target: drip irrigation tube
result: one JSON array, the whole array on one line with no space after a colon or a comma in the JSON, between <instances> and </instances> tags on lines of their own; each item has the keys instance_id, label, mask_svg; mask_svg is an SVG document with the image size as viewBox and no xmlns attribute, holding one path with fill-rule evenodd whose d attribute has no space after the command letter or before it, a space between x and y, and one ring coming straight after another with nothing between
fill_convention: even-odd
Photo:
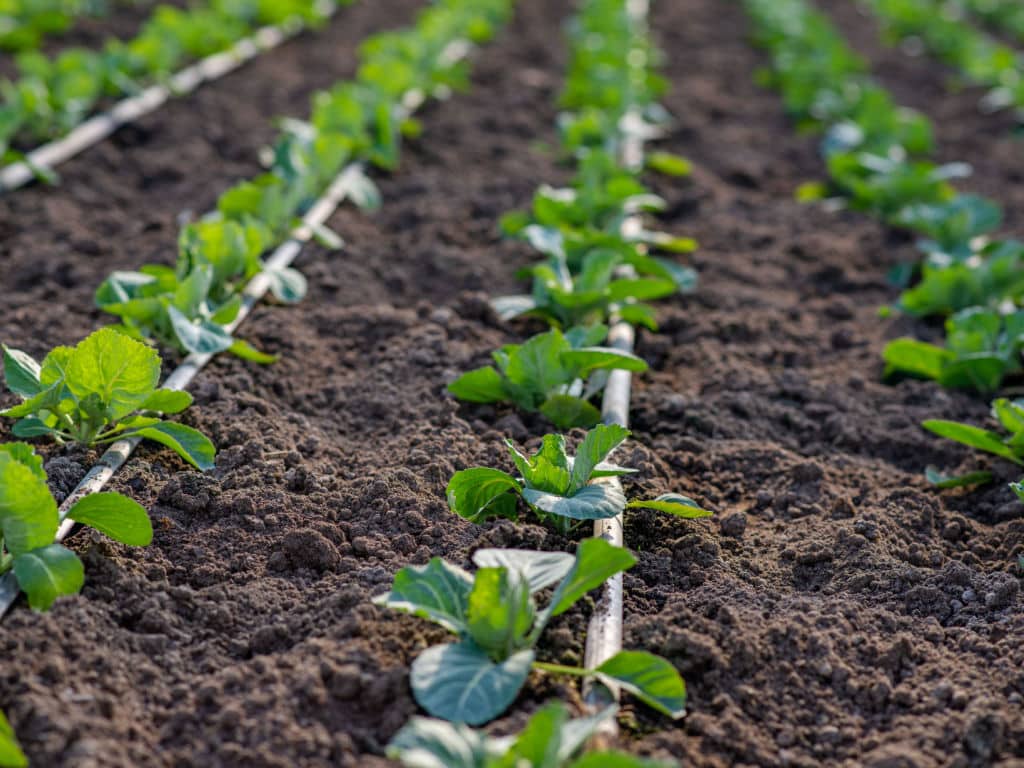
<instances>
[{"instance_id":1,"label":"drip irrigation tube","mask_svg":"<svg viewBox=\"0 0 1024 768\"><path fill-rule=\"evenodd\" d=\"M261 28L229 49L209 56L175 74L164 84L150 86L137 95L123 99L107 111L85 120L64 137L45 144L27 153L26 159L0 168L0 194L10 192L23 186L39 176L53 171L57 166L110 136L117 129L156 110L173 97L189 94L205 83L213 81L230 73L262 53L273 49L296 36L307 26L300 21L296 20L281 25ZM337 11L334 3L325 3L320 10L325 20L329 18Z\"/></svg>"},{"instance_id":2,"label":"drip irrigation tube","mask_svg":"<svg viewBox=\"0 0 1024 768\"><path fill-rule=\"evenodd\" d=\"M595 669L622 650L623 628L623 574L618 573L604 583L593 614L588 625L584 656L586 669ZM632 377L628 370L617 369L610 372L602 400L602 422L628 428ZM627 168L638 170L643 167L645 131L634 129L644 123L640 110L633 108L623 117L624 136L619 151L620 162ZM587 678L584 688L584 705L594 714L619 700L619 688L605 680ZM612 518L595 520L593 535L619 547L624 546L624 514L620 513ZM633 353L636 332L630 323L614 318L606 344L622 352ZM610 748L618 738L618 724L616 718L607 718L595 731L590 742L595 749ZM627 0L627 11L635 25L645 25L649 8L649 0ZM636 233L643 228L640 216L630 216L622 224L623 233ZM631 266L621 270L621 277L635 277L635 272ZM608 482L620 486L619 478L608 478Z\"/></svg>"}]
</instances>

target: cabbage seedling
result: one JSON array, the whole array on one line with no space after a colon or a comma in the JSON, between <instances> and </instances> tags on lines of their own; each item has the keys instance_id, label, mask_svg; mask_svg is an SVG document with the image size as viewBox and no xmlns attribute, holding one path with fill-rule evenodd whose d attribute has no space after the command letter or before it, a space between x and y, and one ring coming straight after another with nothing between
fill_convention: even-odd
<instances>
[{"instance_id":1,"label":"cabbage seedling","mask_svg":"<svg viewBox=\"0 0 1024 768\"><path fill-rule=\"evenodd\" d=\"M104 328L90 335L75 347L57 347L48 354L41 364L22 351L3 346L4 376L7 388L23 398L23 403L0 412L0 416L18 419L12 430L17 437L50 437L60 442L73 442L88 446L107 444L123 438L138 437L155 441L172 449L187 462L204 471L214 467L215 448L209 439L193 428L156 417L154 413L175 414L184 410L194 401L190 393L157 388L162 364L155 350L111 328Z\"/></svg>"},{"instance_id":2,"label":"cabbage seedling","mask_svg":"<svg viewBox=\"0 0 1024 768\"><path fill-rule=\"evenodd\" d=\"M397 733L388 746L387 755L408 768L677 768L677 762L647 759L615 751L600 751L579 755L585 743L602 723L616 716L618 708L613 705L589 717L571 719L564 704L553 701L533 715L521 732L513 736L497 738L464 725L431 718L415 717Z\"/></svg>"},{"instance_id":3,"label":"cabbage seedling","mask_svg":"<svg viewBox=\"0 0 1024 768\"><path fill-rule=\"evenodd\" d=\"M665 494L653 500L628 501L620 488L600 479L630 474L636 470L605 462L605 458L629 436L630 431L617 425L598 425L587 433L575 457L567 454L564 435L546 434L539 450L529 458L507 441L514 462L521 476L517 478L502 470L480 467L459 471L451 479L447 487L449 508L464 518L479 523L493 517L517 518L517 495L541 518L564 532L571 530L584 521L614 517L628 508L650 508L685 518L709 517L713 512L702 509L693 500L678 494Z\"/></svg>"},{"instance_id":4,"label":"cabbage seedling","mask_svg":"<svg viewBox=\"0 0 1024 768\"><path fill-rule=\"evenodd\" d=\"M533 669L550 673L605 678L669 717L678 718L684 714L685 686L676 669L662 657L639 651L621 651L593 670L536 661L536 648L540 635L551 619L565 612L587 593L637 562L632 554L597 537L581 541L575 554L482 548L472 558L478 569L474 575L437 557L424 566L408 566L397 572L391 592L374 599L377 604L426 618L457 634L458 642L433 646L419 655L412 665L411 686L416 701L431 715L455 722L479 725L497 717L511 705ZM545 607L539 608L535 595L553 585L555 590Z\"/></svg>"}]
</instances>

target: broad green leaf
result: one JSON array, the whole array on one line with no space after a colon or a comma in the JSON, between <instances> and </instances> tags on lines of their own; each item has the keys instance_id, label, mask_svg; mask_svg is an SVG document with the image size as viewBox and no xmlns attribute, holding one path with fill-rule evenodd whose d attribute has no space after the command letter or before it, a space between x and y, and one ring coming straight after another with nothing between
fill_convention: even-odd
<instances>
[{"instance_id":1,"label":"broad green leaf","mask_svg":"<svg viewBox=\"0 0 1024 768\"><path fill-rule=\"evenodd\" d=\"M684 682L673 665L663 658L646 651L621 651L597 667L596 671L602 677L612 681L653 708L675 719L681 718L685 713L686 694Z\"/></svg>"},{"instance_id":2,"label":"broad green leaf","mask_svg":"<svg viewBox=\"0 0 1024 768\"><path fill-rule=\"evenodd\" d=\"M930 466L925 469L925 476L928 482L940 489L945 489L989 483L993 478L992 473L987 471L976 471L957 476L951 476L940 472L935 468Z\"/></svg>"},{"instance_id":3,"label":"broad green leaf","mask_svg":"<svg viewBox=\"0 0 1024 768\"><path fill-rule=\"evenodd\" d=\"M886 376L896 371L933 380L941 377L943 369L953 358L953 354L947 350L934 345L907 338L901 338L888 343L883 350L883 358L886 364Z\"/></svg>"},{"instance_id":4,"label":"broad green leaf","mask_svg":"<svg viewBox=\"0 0 1024 768\"><path fill-rule=\"evenodd\" d=\"M485 733L476 731L463 724L456 724L433 718L413 717L392 739L387 748L387 756L402 763L407 768L488 768L488 738Z\"/></svg>"},{"instance_id":5,"label":"broad green leaf","mask_svg":"<svg viewBox=\"0 0 1024 768\"><path fill-rule=\"evenodd\" d=\"M702 508L690 498L680 494L669 493L658 496L655 500L645 500L631 501L626 504L627 508L643 508L652 509L674 515L682 518L693 519L711 516L715 513Z\"/></svg>"},{"instance_id":6,"label":"broad green leaf","mask_svg":"<svg viewBox=\"0 0 1024 768\"><path fill-rule=\"evenodd\" d=\"M490 303L493 309L500 319L505 320L509 320L537 309L537 302L532 296L526 295L510 295L493 298Z\"/></svg>"},{"instance_id":7,"label":"broad green leaf","mask_svg":"<svg viewBox=\"0 0 1024 768\"><path fill-rule=\"evenodd\" d=\"M591 427L600 422L601 416L600 410L590 403L582 398L567 394L555 394L548 397L540 407L540 413L556 427L565 430L579 427L586 428Z\"/></svg>"},{"instance_id":8,"label":"broad green leaf","mask_svg":"<svg viewBox=\"0 0 1024 768\"><path fill-rule=\"evenodd\" d=\"M610 477L621 476L638 472L635 468L626 467L612 463L606 462L600 462L591 473L591 479L595 479L603 477Z\"/></svg>"},{"instance_id":9,"label":"broad green leaf","mask_svg":"<svg viewBox=\"0 0 1024 768\"><path fill-rule=\"evenodd\" d=\"M63 385L59 384L54 384L19 404L0 412L0 416L19 419L35 415L40 411L55 408L62 398Z\"/></svg>"},{"instance_id":10,"label":"broad green leaf","mask_svg":"<svg viewBox=\"0 0 1024 768\"><path fill-rule=\"evenodd\" d=\"M450 508L459 515L473 522L481 522L490 517L506 517L514 519L516 512L515 496L508 491L521 492L521 486L510 474L490 468L479 467L455 472L446 489L446 496Z\"/></svg>"},{"instance_id":11,"label":"broad green leaf","mask_svg":"<svg viewBox=\"0 0 1024 768\"><path fill-rule=\"evenodd\" d=\"M276 299L284 303L296 303L302 300L308 292L308 284L305 277L297 270L290 268L283 268L279 269L268 269L264 271L268 279L271 292Z\"/></svg>"},{"instance_id":12,"label":"broad green leaf","mask_svg":"<svg viewBox=\"0 0 1024 768\"><path fill-rule=\"evenodd\" d=\"M68 517L78 522L89 526L117 541L132 546L147 546L152 542L153 531L150 519L144 507L128 497L112 492L90 494L79 500L68 513Z\"/></svg>"},{"instance_id":13,"label":"broad green leaf","mask_svg":"<svg viewBox=\"0 0 1024 768\"><path fill-rule=\"evenodd\" d=\"M74 348L63 346L58 346L51 350L44 359L41 366L40 375L41 384L46 388L65 380L68 365L74 353Z\"/></svg>"},{"instance_id":14,"label":"broad green leaf","mask_svg":"<svg viewBox=\"0 0 1024 768\"><path fill-rule=\"evenodd\" d=\"M488 722L504 712L513 702L527 679L535 654L530 650L519 651L500 663L493 661L484 651L469 643L432 646L417 657L412 666L410 682L416 702L431 715L455 722L479 725Z\"/></svg>"},{"instance_id":15,"label":"broad green leaf","mask_svg":"<svg viewBox=\"0 0 1024 768\"><path fill-rule=\"evenodd\" d=\"M511 353L508 365L505 370L505 374L512 383L543 396L567 379L560 356L571 349L564 337L557 329L530 338Z\"/></svg>"},{"instance_id":16,"label":"broad green leaf","mask_svg":"<svg viewBox=\"0 0 1024 768\"><path fill-rule=\"evenodd\" d=\"M586 754L569 764L567 768L679 768L679 763L641 757L616 751L610 752L592 752Z\"/></svg>"},{"instance_id":17,"label":"broad green leaf","mask_svg":"<svg viewBox=\"0 0 1024 768\"><path fill-rule=\"evenodd\" d=\"M314 239L322 246L330 250L338 250L344 247L344 240L334 231L328 227L322 224L316 224L311 229Z\"/></svg>"},{"instance_id":18,"label":"broad green leaf","mask_svg":"<svg viewBox=\"0 0 1024 768\"><path fill-rule=\"evenodd\" d=\"M642 278L635 278L615 280L608 285L608 297L614 301L624 301L628 299L643 301L661 298L674 294L677 290L677 286L673 280L658 278Z\"/></svg>"},{"instance_id":19,"label":"broad green leaf","mask_svg":"<svg viewBox=\"0 0 1024 768\"><path fill-rule=\"evenodd\" d=\"M194 322L171 305L167 310L176 336L183 346L188 352L202 354L216 354L231 348L235 341L224 327L208 321Z\"/></svg>"},{"instance_id":20,"label":"broad green leaf","mask_svg":"<svg viewBox=\"0 0 1024 768\"><path fill-rule=\"evenodd\" d=\"M563 578L573 566L575 559L572 555L560 552L549 552L529 550L488 548L479 550L473 556L473 561L479 568L505 568L520 575L528 581L532 593L538 592L554 584Z\"/></svg>"},{"instance_id":21,"label":"broad green leaf","mask_svg":"<svg viewBox=\"0 0 1024 768\"><path fill-rule=\"evenodd\" d=\"M379 209L381 204L381 195L377 186L370 177L360 170L356 169L349 169L346 190L347 197L361 210L367 212L373 212Z\"/></svg>"},{"instance_id":22,"label":"broad green leaf","mask_svg":"<svg viewBox=\"0 0 1024 768\"><path fill-rule=\"evenodd\" d=\"M0 711L0 765L4 768L27 768L29 764L17 741L15 734L6 717Z\"/></svg>"},{"instance_id":23,"label":"broad green leaf","mask_svg":"<svg viewBox=\"0 0 1024 768\"><path fill-rule=\"evenodd\" d=\"M689 160L681 156L667 152L659 151L650 153L646 157L646 163L647 167L660 173L671 176L678 177L687 176L692 173L692 165Z\"/></svg>"},{"instance_id":24,"label":"broad green leaf","mask_svg":"<svg viewBox=\"0 0 1024 768\"><path fill-rule=\"evenodd\" d=\"M52 543L20 554L14 558L13 569L21 589L26 594L30 607L41 612L49 609L58 597L77 593L84 584L84 568L77 555L59 544Z\"/></svg>"},{"instance_id":25,"label":"broad green leaf","mask_svg":"<svg viewBox=\"0 0 1024 768\"><path fill-rule=\"evenodd\" d=\"M504 401L509 397L504 388L503 379L500 373L491 366L485 366L468 372L451 382L447 388L456 398L468 402L485 403Z\"/></svg>"},{"instance_id":26,"label":"broad green leaf","mask_svg":"<svg viewBox=\"0 0 1024 768\"><path fill-rule=\"evenodd\" d=\"M608 455L626 439L631 434L629 430L618 425L598 425L587 433L576 454L572 472L573 488L582 489L588 482L595 467L606 459Z\"/></svg>"},{"instance_id":27,"label":"broad green leaf","mask_svg":"<svg viewBox=\"0 0 1024 768\"><path fill-rule=\"evenodd\" d=\"M628 550L613 545L601 538L590 538L582 540L577 548L573 567L558 586L547 610L548 618L557 616L570 608L585 594L601 585L612 576L631 567L636 563L636 559Z\"/></svg>"},{"instance_id":28,"label":"broad green leaf","mask_svg":"<svg viewBox=\"0 0 1024 768\"><path fill-rule=\"evenodd\" d=\"M591 520L611 518L623 511L626 506L626 499L621 489L609 483L587 485L572 495L564 496L528 488L522 491L523 498L531 505L550 514L578 520Z\"/></svg>"},{"instance_id":29,"label":"broad green leaf","mask_svg":"<svg viewBox=\"0 0 1024 768\"><path fill-rule=\"evenodd\" d=\"M469 634L477 645L496 658L502 658L522 643L533 624L535 613L529 582L518 573L502 568L481 568L475 574L473 587L468 598L467 619Z\"/></svg>"},{"instance_id":30,"label":"broad green leaf","mask_svg":"<svg viewBox=\"0 0 1024 768\"><path fill-rule=\"evenodd\" d=\"M193 403L193 397L188 392L164 389L158 389L150 395L142 405L141 410L153 411L164 414L177 414L188 408Z\"/></svg>"},{"instance_id":31,"label":"broad green leaf","mask_svg":"<svg viewBox=\"0 0 1024 768\"><path fill-rule=\"evenodd\" d=\"M1024 465L1024 463L1009 447L1004 444L1002 436L997 433L970 425L957 422L942 420L927 420L921 424L926 429L942 437L1000 456L1018 464Z\"/></svg>"},{"instance_id":32,"label":"broad green leaf","mask_svg":"<svg viewBox=\"0 0 1024 768\"><path fill-rule=\"evenodd\" d=\"M374 599L374 603L416 615L435 622L455 633L464 633L468 631L466 620L466 608L473 585L473 578L462 569L447 563L440 558L434 557L425 566L407 566L396 573L391 591Z\"/></svg>"},{"instance_id":33,"label":"broad green leaf","mask_svg":"<svg viewBox=\"0 0 1024 768\"><path fill-rule=\"evenodd\" d=\"M532 768L560 768L564 761L561 752L563 733L568 721L568 715L562 702L554 702L544 707L532 716L523 730L516 739L510 752L516 760L515 765L526 765Z\"/></svg>"},{"instance_id":34,"label":"broad green leaf","mask_svg":"<svg viewBox=\"0 0 1024 768\"><path fill-rule=\"evenodd\" d=\"M277 355L262 352L243 339L235 339L228 349L229 352L242 359L262 365L268 365L278 361Z\"/></svg>"},{"instance_id":35,"label":"broad green leaf","mask_svg":"<svg viewBox=\"0 0 1024 768\"><path fill-rule=\"evenodd\" d=\"M153 425L133 430L129 433L157 442L175 451L181 458L201 471L207 471L215 467L216 450L209 438L193 428L174 422L160 422Z\"/></svg>"},{"instance_id":36,"label":"broad green leaf","mask_svg":"<svg viewBox=\"0 0 1024 768\"><path fill-rule=\"evenodd\" d=\"M42 457L36 454L33 447L25 443L15 442L0 444L0 453L13 460L29 468L35 476L44 482L47 482L47 476L43 466L43 461Z\"/></svg>"},{"instance_id":37,"label":"broad green leaf","mask_svg":"<svg viewBox=\"0 0 1024 768\"><path fill-rule=\"evenodd\" d=\"M45 479L38 467L23 463L18 457L3 451L0 455L0 531L3 535L5 548L14 556L34 550L52 543L58 527L57 507Z\"/></svg>"},{"instance_id":38,"label":"broad green leaf","mask_svg":"<svg viewBox=\"0 0 1024 768\"><path fill-rule=\"evenodd\" d=\"M40 382L40 366L32 357L21 351L3 345L4 380L7 388L16 394L24 398L29 398L39 393L43 388Z\"/></svg>"},{"instance_id":39,"label":"broad green leaf","mask_svg":"<svg viewBox=\"0 0 1024 768\"><path fill-rule=\"evenodd\" d=\"M106 408L105 414L110 421L116 421L139 409L156 388L160 373L160 358L155 350L118 332L108 328L93 333L76 346L67 362L65 384L80 403L91 395L97 395Z\"/></svg>"},{"instance_id":40,"label":"broad green leaf","mask_svg":"<svg viewBox=\"0 0 1024 768\"><path fill-rule=\"evenodd\" d=\"M34 416L30 416L21 419L12 426L12 433L15 437L22 438L30 438L48 436L56 434L56 430L48 425L40 419Z\"/></svg>"},{"instance_id":41,"label":"broad green leaf","mask_svg":"<svg viewBox=\"0 0 1024 768\"><path fill-rule=\"evenodd\" d=\"M1004 398L1000 398L993 401L992 406L993 415L997 418L1004 429L1014 434L1020 433L1024 432L1024 404L1020 401L1012 401Z\"/></svg>"},{"instance_id":42,"label":"broad green leaf","mask_svg":"<svg viewBox=\"0 0 1024 768\"><path fill-rule=\"evenodd\" d=\"M581 377L594 370L601 369L620 369L635 372L642 372L648 370L648 364L644 360L633 354L612 348L592 347L574 349L562 354L563 363Z\"/></svg>"}]
</instances>

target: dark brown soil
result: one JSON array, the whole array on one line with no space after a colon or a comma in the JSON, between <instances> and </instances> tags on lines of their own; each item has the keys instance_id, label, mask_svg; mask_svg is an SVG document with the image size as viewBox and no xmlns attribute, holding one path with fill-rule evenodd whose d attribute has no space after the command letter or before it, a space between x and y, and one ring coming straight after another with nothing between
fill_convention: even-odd
<instances>
[{"instance_id":1,"label":"dark brown soil","mask_svg":"<svg viewBox=\"0 0 1024 768\"><path fill-rule=\"evenodd\" d=\"M624 718L627 747L701 766L1009 766L1024 760L1022 616L1015 559L1023 551L1021 510L1002 483L971 493L934 494L921 478L924 465L970 468L989 462L928 436L916 425L929 416L983 420L986 403L921 382L880 383L879 353L886 337L930 329L875 314L894 295L884 279L890 264L914 257L907 240L856 214L833 214L791 202L795 186L822 173L814 139L796 135L773 95L752 85L761 57L750 49L739 4L705 0L653 4L674 90L666 101L679 120L665 147L694 159L694 179L657 183L670 204L664 227L700 238L700 292L662 305L660 333L643 335L638 350L656 369L637 381L633 412L637 440L621 459L642 469L634 493L687 492L718 511L715 522L684 522L638 513L627 522L627 541L641 561L627 576L627 644L668 655L688 678L690 715L674 724L629 703ZM439 555L461 562L479 545L566 548L570 543L534 524L470 526L448 513L442 491L453 470L477 463L505 466L502 436L535 443L545 425L506 409L460 406L444 395L444 383L529 328L501 326L486 310L485 296L516 289L515 270L531 258L523 247L497 238L496 217L528 202L534 186L566 176L549 151L564 60L557 29L571 8L568 0L521 0L515 22L477 58L473 91L424 110L424 135L409 146L399 174L381 181L385 208L371 219L345 209L330 222L349 242L343 253L308 250L299 264L312 280L313 294L299 307L263 307L245 328L248 338L283 357L269 369L220 358L200 377L187 421L206 430L221 448L217 469L206 476L187 471L167 452L144 448L115 483L150 508L159 529L153 547L133 552L84 533L73 542L88 564L86 590L41 617L20 607L0 625L0 699L37 766L382 766L381 747L415 710L407 685L410 660L444 635L416 619L381 612L369 604L401 565ZM65 185L0 199L0 284L5 286L0 339L36 352L75 340L104 319L87 308L91 290L109 269L172 257L176 215L203 211L229 182L255 171L255 150L272 135L268 114L304 114L306 93L352 70L352 44L368 31L409 16L413 2L359 3L331 26L148 120L65 167ZM551 661L578 660L586 610L563 616L541 646ZM988 163L987 118L959 112L959 159ZM569 681L532 678L508 726L553 694L576 699ZM89 457L51 449L48 467L57 490L71 488ZM924 89L925 67L892 77ZM978 178L1010 200L1008 177Z\"/></svg>"}]
</instances>

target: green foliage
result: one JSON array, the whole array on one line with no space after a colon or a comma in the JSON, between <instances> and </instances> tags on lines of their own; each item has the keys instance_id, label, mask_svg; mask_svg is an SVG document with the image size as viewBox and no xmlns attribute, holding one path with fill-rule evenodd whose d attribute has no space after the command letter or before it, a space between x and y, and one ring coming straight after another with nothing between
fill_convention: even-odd
<instances>
[{"instance_id":1,"label":"green foliage","mask_svg":"<svg viewBox=\"0 0 1024 768\"><path fill-rule=\"evenodd\" d=\"M4 347L4 374L7 387L24 399L22 403L0 412L0 416L17 419L12 431L18 437L50 437L60 442L68 441L86 445L102 444L134 436L150 439L170 447L189 463L203 471L214 467L215 448L209 439L191 427L163 421L152 413L179 413L192 404L189 393L158 389L161 361L155 350L108 327L93 333L75 347L56 347L40 364L23 352Z\"/></svg>"},{"instance_id":2,"label":"green foliage","mask_svg":"<svg viewBox=\"0 0 1024 768\"><path fill-rule=\"evenodd\" d=\"M496 738L466 726L429 718L415 717L397 733L388 746L387 755L408 768L672 768L676 763L639 758L618 752L598 751L579 756L586 742L603 722L615 717L618 707L612 706L590 717L571 719L565 706L559 702L551 702L539 710L531 717L521 732L511 737Z\"/></svg>"},{"instance_id":3,"label":"green foliage","mask_svg":"<svg viewBox=\"0 0 1024 768\"><path fill-rule=\"evenodd\" d=\"M47 477L40 458L24 443L0 444L0 575L12 570L32 609L47 610L59 596L78 593L84 581L84 570L81 562L73 552L54 542L60 522L57 505L47 485ZM69 509L68 517L98 530L113 539L132 546L147 546L154 535L146 510L131 499L116 493L104 493L83 497ZM0 766L4 754L3 729L0 727Z\"/></svg>"},{"instance_id":4,"label":"green foliage","mask_svg":"<svg viewBox=\"0 0 1024 768\"><path fill-rule=\"evenodd\" d=\"M13 730L4 714L0 711L0 767L5 768L27 768L28 762L18 743Z\"/></svg>"},{"instance_id":5,"label":"green foliage","mask_svg":"<svg viewBox=\"0 0 1024 768\"><path fill-rule=\"evenodd\" d=\"M654 500L628 502L619 485L601 480L631 473L636 470L606 462L607 457L630 435L629 431L619 426L600 424L588 431L574 458L567 453L564 435L546 434L539 450L531 456L524 455L508 440L508 447L520 476L516 477L501 470L479 467L456 472L449 482L446 492L449 507L461 516L478 524L496 516L517 519L516 496L520 496L539 517L564 531L570 530L583 521L614 517L628 508L649 508L685 518L707 517L713 513L702 509L688 498L677 494L666 494Z\"/></svg>"},{"instance_id":6,"label":"green foliage","mask_svg":"<svg viewBox=\"0 0 1024 768\"><path fill-rule=\"evenodd\" d=\"M473 575L436 557L425 566L409 566L397 572L392 591L375 599L378 604L435 621L459 637L456 643L434 646L421 653L413 663L411 683L415 699L429 714L459 723L482 724L502 714L515 699L533 668L573 675L598 674L625 688L650 706L673 717L682 717L686 691L677 671L667 662L650 655L623 651L595 670L536 663L536 642L551 619L567 611L587 593L635 563L635 558L627 551L595 537L580 542L575 556L558 553L493 549L478 550L472 559L479 569ZM536 594L552 586L555 590L543 608L537 604Z\"/></svg>"},{"instance_id":7,"label":"green foliage","mask_svg":"<svg viewBox=\"0 0 1024 768\"><path fill-rule=\"evenodd\" d=\"M647 364L637 356L611 348L597 346L607 335L607 326L594 326L587 330L580 328L572 329L565 335L556 329L534 336L521 345L507 345L493 354L495 365L470 371L452 382L447 389L460 399L472 402L512 402L525 411L541 411L557 428L590 427L600 421L600 411L589 401L603 390L605 378L594 373L615 369L622 369L637 372L647 370Z\"/></svg>"}]
</instances>

